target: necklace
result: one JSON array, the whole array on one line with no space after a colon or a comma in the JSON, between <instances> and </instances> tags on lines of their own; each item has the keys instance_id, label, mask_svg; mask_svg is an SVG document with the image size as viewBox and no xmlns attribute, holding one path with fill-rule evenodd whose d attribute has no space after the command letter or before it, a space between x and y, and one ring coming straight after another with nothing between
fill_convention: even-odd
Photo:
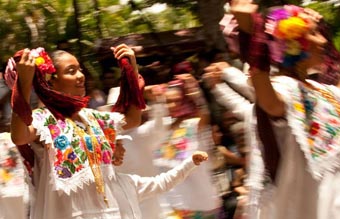
<instances>
[{"instance_id":1,"label":"necklace","mask_svg":"<svg viewBox=\"0 0 340 219\"><path fill-rule=\"evenodd\" d=\"M75 134L79 136L81 141L85 147L85 151L88 158L90 167L95 179L96 189L97 193L103 195L104 201L107 207L108 207L108 200L105 194L105 191L104 182L100 165L101 165L101 157L100 150L101 145L100 143L94 134L89 124L84 125L86 128L79 127L73 120L69 119L68 120L72 125L74 129Z\"/></svg>"}]
</instances>

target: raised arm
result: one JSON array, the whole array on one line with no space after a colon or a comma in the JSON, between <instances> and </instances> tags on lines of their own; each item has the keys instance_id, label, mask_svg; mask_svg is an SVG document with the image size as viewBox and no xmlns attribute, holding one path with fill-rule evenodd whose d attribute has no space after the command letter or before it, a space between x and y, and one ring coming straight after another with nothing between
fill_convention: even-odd
<instances>
[{"instance_id":1,"label":"raised arm","mask_svg":"<svg viewBox=\"0 0 340 219\"><path fill-rule=\"evenodd\" d=\"M133 70L138 81L139 88L135 88L138 89L142 89L143 86L144 88L144 82L143 78L139 75L138 68L134 51L131 48L124 44L121 44L116 47L111 47L111 49L116 59L120 60L124 57L128 58L133 68ZM141 109L140 109L135 105L130 105L126 111L124 112L126 124L122 127L126 130L139 126L141 123Z\"/></svg>"},{"instance_id":2,"label":"raised arm","mask_svg":"<svg viewBox=\"0 0 340 219\"><path fill-rule=\"evenodd\" d=\"M242 72L236 68L231 67L228 63L224 62L225 63L214 63L206 68L205 69L205 73L203 74L203 78L205 85L209 90L219 104L232 111L236 115L238 119L243 120L246 110L250 108L254 100L254 91L252 87L248 84L248 77ZM228 82L232 81L233 86ZM246 99L244 95L248 95Z\"/></svg>"},{"instance_id":3,"label":"raised arm","mask_svg":"<svg viewBox=\"0 0 340 219\"><path fill-rule=\"evenodd\" d=\"M32 83L35 71L35 62L34 58L30 53L30 49L24 49L23 53L19 62L16 66L18 78L17 80L17 84L14 86L13 91L16 95L13 96L16 98L23 98L28 104L30 101L31 91L32 87ZM12 113L11 128L11 137L14 144L19 145L23 145L29 143L33 141L37 138L35 130L32 126L27 126L21 118L13 111ZM18 97L15 96L18 95Z\"/></svg>"},{"instance_id":4,"label":"raised arm","mask_svg":"<svg viewBox=\"0 0 340 219\"><path fill-rule=\"evenodd\" d=\"M231 11L235 16L241 30L252 34L249 46L249 53L248 62L250 66L250 71L252 83L255 90L256 101L262 109L270 115L278 117L285 115L285 108L284 103L279 95L275 91L270 80L270 61L268 47L264 30L264 21L260 14L256 13L257 7L249 1L243 0L233 0L231 6Z\"/></svg>"},{"instance_id":5,"label":"raised arm","mask_svg":"<svg viewBox=\"0 0 340 219\"><path fill-rule=\"evenodd\" d=\"M170 170L164 173L162 173L154 177L142 177L135 175L131 176L136 183L136 187L139 198L140 201L147 198L161 193L169 191L177 185L185 180L195 168L197 166L208 159L208 153L201 151L197 151L193 153L192 157L185 159L181 164Z\"/></svg>"},{"instance_id":6,"label":"raised arm","mask_svg":"<svg viewBox=\"0 0 340 219\"><path fill-rule=\"evenodd\" d=\"M184 81L185 93L185 94L195 105L197 112L197 117L200 119L198 125L198 130L201 130L210 124L210 114L206 100L197 80L195 79L193 75L189 74L180 74L175 77L183 81Z\"/></svg>"}]
</instances>

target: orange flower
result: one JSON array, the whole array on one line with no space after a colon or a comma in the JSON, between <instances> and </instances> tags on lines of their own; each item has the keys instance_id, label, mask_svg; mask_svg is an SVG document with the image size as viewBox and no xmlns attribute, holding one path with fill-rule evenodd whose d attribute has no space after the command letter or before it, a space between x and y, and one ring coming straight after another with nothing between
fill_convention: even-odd
<instances>
[{"instance_id":1,"label":"orange flower","mask_svg":"<svg viewBox=\"0 0 340 219\"><path fill-rule=\"evenodd\" d=\"M104 133L105 137L110 141L114 142L115 141L116 133L114 129L110 128L106 129L105 128Z\"/></svg>"}]
</instances>

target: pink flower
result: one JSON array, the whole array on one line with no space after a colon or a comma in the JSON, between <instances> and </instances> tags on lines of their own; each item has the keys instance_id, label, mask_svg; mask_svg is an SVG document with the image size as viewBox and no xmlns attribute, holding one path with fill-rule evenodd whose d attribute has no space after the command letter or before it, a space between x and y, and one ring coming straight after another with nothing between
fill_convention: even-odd
<instances>
[{"instance_id":1,"label":"pink flower","mask_svg":"<svg viewBox=\"0 0 340 219\"><path fill-rule=\"evenodd\" d=\"M313 122L311 125L310 131L311 135L315 135L319 132L320 126L320 124L316 122Z\"/></svg>"},{"instance_id":2,"label":"pink flower","mask_svg":"<svg viewBox=\"0 0 340 219\"><path fill-rule=\"evenodd\" d=\"M97 121L101 128L104 129L105 125L104 121L99 119Z\"/></svg>"},{"instance_id":3,"label":"pink flower","mask_svg":"<svg viewBox=\"0 0 340 219\"><path fill-rule=\"evenodd\" d=\"M58 120L57 122L60 128L63 129L67 126L66 125L65 121L61 120Z\"/></svg>"},{"instance_id":4,"label":"pink flower","mask_svg":"<svg viewBox=\"0 0 340 219\"><path fill-rule=\"evenodd\" d=\"M52 136L53 141L60 133L61 132L58 126L53 124L49 124L51 125L48 125L48 127Z\"/></svg>"},{"instance_id":5,"label":"pink flower","mask_svg":"<svg viewBox=\"0 0 340 219\"><path fill-rule=\"evenodd\" d=\"M106 164L110 164L112 160L111 158L111 154L110 151L106 150L104 151L103 151L102 155L102 159L105 165Z\"/></svg>"}]
</instances>

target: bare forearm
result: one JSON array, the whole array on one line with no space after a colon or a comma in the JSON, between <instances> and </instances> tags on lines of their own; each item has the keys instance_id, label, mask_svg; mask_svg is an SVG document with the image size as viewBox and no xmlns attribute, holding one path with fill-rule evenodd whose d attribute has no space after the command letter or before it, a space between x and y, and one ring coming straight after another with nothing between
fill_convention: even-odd
<instances>
[{"instance_id":1,"label":"bare forearm","mask_svg":"<svg viewBox=\"0 0 340 219\"><path fill-rule=\"evenodd\" d=\"M31 130L18 115L13 110L12 114L11 125L11 137L14 144L19 145L26 144L30 142L33 138L31 134L32 132ZM25 81L20 81L20 79L19 78L18 85L18 89L20 89L16 92L19 92L24 100L28 103L30 102L31 90L31 84L29 83L25 83Z\"/></svg>"},{"instance_id":2,"label":"bare forearm","mask_svg":"<svg viewBox=\"0 0 340 219\"><path fill-rule=\"evenodd\" d=\"M255 89L256 96L256 100L260 107L266 112L270 115L273 116L277 117L284 116L285 112L285 108L284 103L280 97L275 91L271 83L269 75L267 72L260 71L256 69L254 69L253 76L251 77L253 85Z\"/></svg>"},{"instance_id":3,"label":"bare forearm","mask_svg":"<svg viewBox=\"0 0 340 219\"><path fill-rule=\"evenodd\" d=\"M125 114L125 119L126 123L123 127L125 130L133 128L139 126L141 123L141 110L136 107L137 106L131 105L133 106L130 106Z\"/></svg>"},{"instance_id":4,"label":"bare forearm","mask_svg":"<svg viewBox=\"0 0 340 219\"><path fill-rule=\"evenodd\" d=\"M17 114L13 112L12 114L11 127L11 137L14 144L19 145L23 145L31 142L35 140L36 137L35 132L32 126L27 126L23 121Z\"/></svg>"}]
</instances>

